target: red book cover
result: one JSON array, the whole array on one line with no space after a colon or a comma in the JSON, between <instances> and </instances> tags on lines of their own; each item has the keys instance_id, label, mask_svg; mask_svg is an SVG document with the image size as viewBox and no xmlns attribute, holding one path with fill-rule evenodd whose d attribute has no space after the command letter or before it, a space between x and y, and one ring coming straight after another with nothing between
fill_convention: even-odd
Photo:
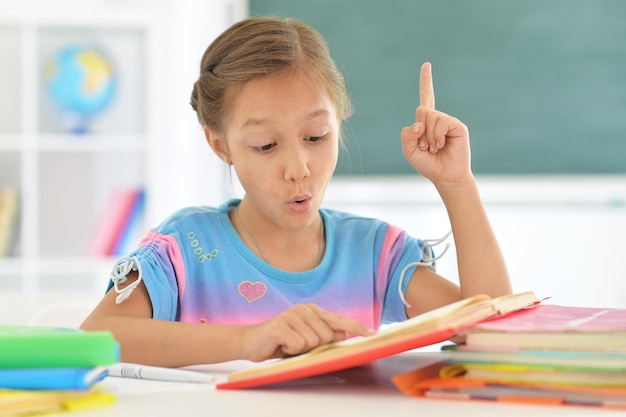
<instances>
[{"instance_id":1,"label":"red book cover","mask_svg":"<svg viewBox=\"0 0 626 417\"><path fill-rule=\"evenodd\" d=\"M409 339L380 346L362 349L344 354L335 355L331 353L309 363L304 363L300 366L261 375L238 380L230 381L216 385L218 389L242 389L279 383L337 371L366 364L374 361L413 349L441 342L450 339L457 333L457 329L449 328L435 331L429 334L419 335Z\"/></svg>"}]
</instances>

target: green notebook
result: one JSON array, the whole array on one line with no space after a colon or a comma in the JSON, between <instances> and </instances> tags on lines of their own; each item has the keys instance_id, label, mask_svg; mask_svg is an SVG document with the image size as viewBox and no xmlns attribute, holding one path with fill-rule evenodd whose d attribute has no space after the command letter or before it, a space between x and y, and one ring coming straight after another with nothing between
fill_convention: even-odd
<instances>
[{"instance_id":1,"label":"green notebook","mask_svg":"<svg viewBox=\"0 0 626 417\"><path fill-rule=\"evenodd\" d=\"M101 331L95 332L87 332L83 330L52 327L20 326L0 326L0 368L70 367L80 367L85 368L111 364L119 361L119 346L110 332Z\"/></svg>"}]
</instances>

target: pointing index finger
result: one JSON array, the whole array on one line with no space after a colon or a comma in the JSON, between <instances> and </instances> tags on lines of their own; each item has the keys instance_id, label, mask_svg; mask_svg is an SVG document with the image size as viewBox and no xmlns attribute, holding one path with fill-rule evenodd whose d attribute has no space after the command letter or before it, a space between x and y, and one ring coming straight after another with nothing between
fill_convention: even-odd
<instances>
[{"instance_id":1,"label":"pointing index finger","mask_svg":"<svg viewBox=\"0 0 626 417\"><path fill-rule=\"evenodd\" d=\"M435 99L433 83L432 76L432 71L430 62L426 62L421 66L420 79L420 105L427 108L434 109L435 107Z\"/></svg>"}]
</instances>

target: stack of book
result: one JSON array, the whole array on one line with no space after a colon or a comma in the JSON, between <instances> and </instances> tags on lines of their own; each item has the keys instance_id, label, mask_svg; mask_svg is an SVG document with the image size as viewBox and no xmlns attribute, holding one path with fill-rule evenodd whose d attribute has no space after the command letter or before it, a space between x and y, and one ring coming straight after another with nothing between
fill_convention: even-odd
<instances>
[{"instance_id":1,"label":"stack of book","mask_svg":"<svg viewBox=\"0 0 626 417\"><path fill-rule=\"evenodd\" d=\"M444 362L394 377L394 382L404 392L413 395L439 398L488 400L551 404L562 404L626 408L626 309L572 307L541 304L535 307L519 311L503 317L478 323L465 331L465 344L445 347L449 354Z\"/></svg>"},{"instance_id":2,"label":"stack of book","mask_svg":"<svg viewBox=\"0 0 626 417\"><path fill-rule=\"evenodd\" d=\"M96 384L107 376L107 366L119 361L119 347L110 332L86 332L75 329L27 326L0 326L0 416L28 415L37 413L65 411L97 407L112 404L115 399L113 395L99 389Z\"/></svg>"},{"instance_id":3,"label":"stack of book","mask_svg":"<svg viewBox=\"0 0 626 417\"><path fill-rule=\"evenodd\" d=\"M134 187L116 189L111 195L99 218L88 248L88 255L93 256L119 256L128 254L138 243L143 232L143 216L145 205L145 193L143 189Z\"/></svg>"}]
</instances>

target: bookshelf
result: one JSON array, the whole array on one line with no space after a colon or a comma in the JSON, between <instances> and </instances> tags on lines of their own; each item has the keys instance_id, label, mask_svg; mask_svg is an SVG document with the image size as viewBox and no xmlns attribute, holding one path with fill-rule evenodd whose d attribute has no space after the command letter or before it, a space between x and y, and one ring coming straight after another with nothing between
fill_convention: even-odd
<instances>
[{"instance_id":1,"label":"bookshelf","mask_svg":"<svg viewBox=\"0 0 626 417\"><path fill-rule=\"evenodd\" d=\"M18 232L13 251L0 257L0 290L35 294L43 291L67 289L101 292L114 261L114 257L88 255L88 249L102 213L114 192L122 188L135 187L144 191L146 196L143 217L143 227L156 224L168 209L163 203L174 185L161 180L172 173L160 168L168 155L159 149L182 124L189 124L189 116L178 118L174 114L189 103L167 99L177 95L173 90L178 84L167 81L179 75L170 57L177 56L186 70L195 70L201 54L196 50L189 50L186 56L177 49L176 41L185 42L181 28L202 24L207 15L217 15L219 24L211 29L217 33L233 22L237 0L217 0L213 2L161 0L147 3L139 0L123 2L100 0L58 0L52 5L44 0L0 0L0 63L0 172L0 188L17 190L20 201L20 214L16 226ZM74 133L65 113L49 92L51 63L58 59L60 50L73 45L86 49L96 48L111 66L115 85L111 101L100 112L87 120L85 132ZM214 35L210 33L208 37L200 40L205 47ZM175 158L171 170L175 171L177 162ZM190 91L190 82L183 87ZM187 19L195 15L196 22Z\"/></svg>"}]
</instances>

